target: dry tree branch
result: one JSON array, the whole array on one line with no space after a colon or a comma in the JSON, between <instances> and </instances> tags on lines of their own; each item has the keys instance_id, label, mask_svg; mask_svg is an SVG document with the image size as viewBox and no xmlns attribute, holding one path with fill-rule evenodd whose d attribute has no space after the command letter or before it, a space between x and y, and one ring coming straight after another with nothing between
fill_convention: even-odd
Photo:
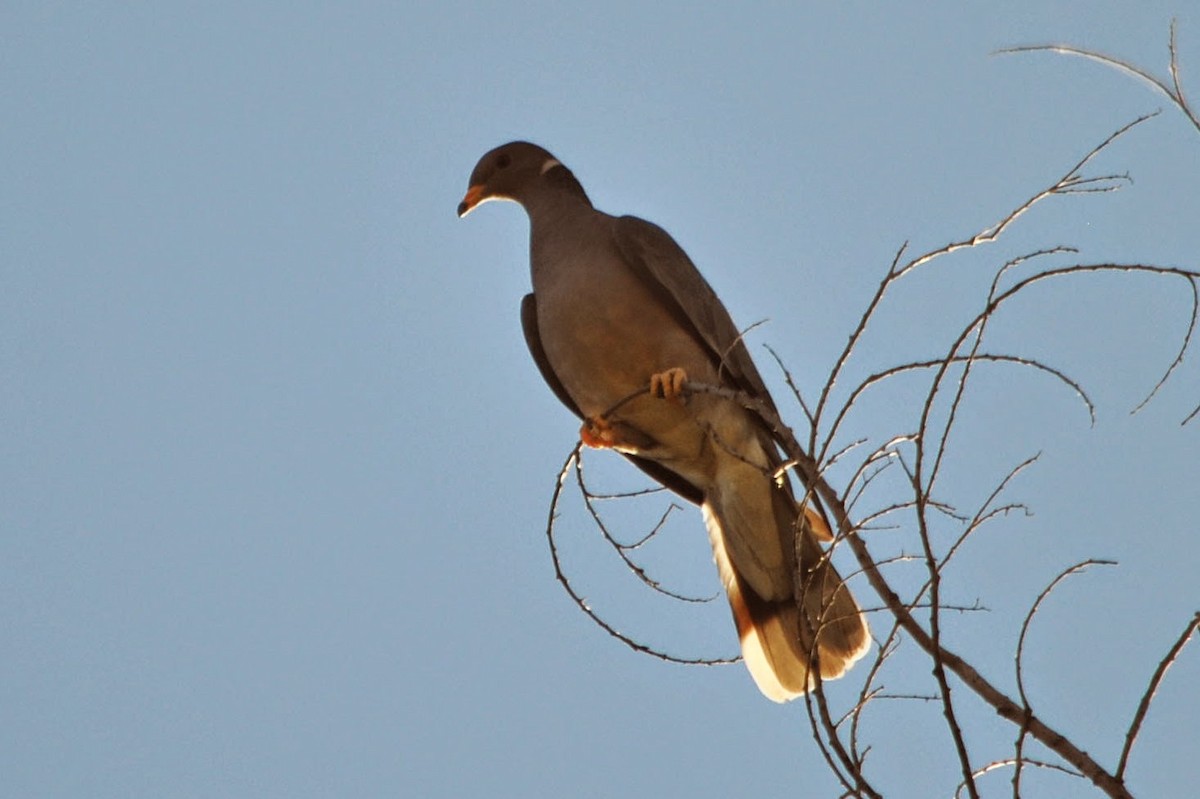
<instances>
[{"instance_id":1,"label":"dry tree branch","mask_svg":"<svg viewBox=\"0 0 1200 799\"><path fill-rule=\"evenodd\" d=\"M963 531L940 558L937 564L937 572L942 572L968 538L988 521L1015 510L1027 510L1023 504L1013 503L992 507L993 503L1017 475L1035 463L1040 456L1036 455L1027 459L1009 471L988 496L973 517L967 520ZM930 579L917 592L913 601L909 603L910 607L923 607L919 603L926 591L930 590L932 583ZM959 608L942 603L938 607L942 610Z\"/></svg>"},{"instance_id":2,"label":"dry tree branch","mask_svg":"<svg viewBox=\"0 0 1200 799\"><path fill-rule=\"evenodd\" d=\"M612 534L594 503L599 497L591 493L586 484L584 476L580 450L577 446L573 460L576 480L586 508L605 541L610 545L627 567L644 585L661 594L680 601L690 603L706 603L716 598L716 594L706 597L696 597L684 595L667 589L658 581L650 577L645 568L633 560L629 553L641 547L657 535L662 529L672 513L683 509L678 504L671 502L655 524L645 535L631 543L627 544L618 541ZM601 496L605 499L621 498L622 494L606 494ZM627 498L644 494L644 490L623 495Z\"/></svg>"},{"instance_id":3,"label":"dry tree branch","mask_svg":"<svg viewBox=\"0 0 1200 799\"><path fill-rule=\"evenodd\" d=\"M594 492L588 489L588 495L594 502L617 500L625 500L637 497L646 496L661 493L668 491L666 487L660 485L633 490L607 493L608 492Z\"/></svg>"},{"instance_id":4,"label":"dry tree branch","mask_svg":"<svg viewBox=\"0 0 1200 799\"><path fill-rule=\"evenodd\" d=\"M928 523L929 509L940 509L929 494L952 426L952 417L934 440L928 437L933 402L951 367L961 363L966 371L984 362L1025 364L1054 375L1081 396L1092 417L1092 405L1080 386L1061 372L1033 360L978 351L988 322L1007 302L1033 286L1052 278L1103 271L1177 276L1194 282L1200 273L1177 268L1129 264L1078 264L1042 270L1000 291L1000 279L1011 267L1040 255L1065 251L1060 248L1010 261L996 274L984 309L966 325L943 359L905 365L869 378L850 395L856 400L867 387L899 372L927 368L935 370L916 436L910 437L917 454L912 470L905 466L914 495L913 505L929 577L929 629L914 618L915 604L902 602L885 580L849 514L846 500L823 477L833 436L824 439L818 454L801 446L789 427L765 404L732 390L688 381L684 391L710 393L735 401L759 414L774 431L802 484L831 511L838 539L852 548L862 571L903 630L932 657L943 710L962 768L965 791L977 797L973 769L953 703L948 675L952 673L1002 715L1063 758L1112 797L1130 796L1121 781L1034 714L1025 702L1018 705L942 642L939 618L942 603L939 589L940 573L948 556L935 555ZM991 229L898 266L899 254L851 337L851 345L861 336L890 283L940 254L995 239L1012 221L1042 198L1089 182L1078 171L1109 143L1147 117L1143 117L1118 130L1090 152L1058 182L1034 196ZM824 728L822 752L851 795L870 794L871 788L861 778L861 755L842 746L820 684L807 700L814 731ZM810 444L815 448L821 417L828 404L832 385L848 361L852 345L839 359L815 412ZM577 603L605 629L635 649L680 662L712 662L676 658L629 639L598 619L560 576ZM1015 505L991 509L995 497L1024 464L1011 472L967 524L967 535L997 513ZM644 388L619 401L608 413L614 413L630 400L646 392ZM964 393L961 381L951 403L952 412L961 403ZM1194 325L1194 317L1180 350L1186 350ZM887 456L887 451L876 451L867 461ZM967 339L973 340L969 353L960 352ZM845 408L835 414L835 426L844 418ZM869 479L861 470L852 482ZM933 463L926 477L926 457Z\"/></svg>"},{"instance_id":5,"label":"dry tree branch","mask_svg":"<svg viewBox=\"0 0 1200 799\"><path fill-rule=\"evenodd\" d=\"M1198 316L1200 316L1200 293L1195 280L1189 278L1188 281L1191 292L1191 299L1192 303L1189 324L1185 335L1181 343L1180 349L1175 358L1159 380L1144 399L1130 413L1137 413L1153 399L1175 370L1182 362L1185 354L1190 344L1193 333L1196 328ZM1183 423L1196 414L1199 408L1190 413Z\"/></svg>"},{"instance_id":6,"label":"dry tree branch","mask_svg":"<svg viewBox=\"0 0 1200 799\"><path fill-rule=\"evenodd\" d=\"M1060 54L1077 56L1098 62L1134 77L1146 83L1169 99L1187 118L1200 133L1200 118L1191 108L1181 86L1178 65L1178 52L1176 44L1177 21L1173 19L1170 24L1169 42L1168 46L1169 60L1170 85L1147 71L1125 61L1104 54L1067 45L1056 44L1030 45L1007 48L995 51L993 55L1001 55L1034 52L1051 52Z\"/></svg>"},{"instance_id":7,"label":"dry tree branch","mask_svg":"<svg viewBox=\"0 0 1200 799\"><path fill-rule=\"evenodd\" d=\"M934 553L926 508L933 489L934 477L941 462L951 426L964 391L966 374L973 362L967 355L963 377L960 381L959 390L952 402L950 416L935 449L934 464L927 482L922 479L922 474L928 438L926 434L934 401L941 379L951 365L949 359L940 363L923 407L917 433L913 441L916 451L916 462L912 470L901 460L913 491L918 532L925 558L929 578L921 593L928 589L930 594L929 611L929 633L932 643L933 675L938 685L938 694L942 704L943 715L955 749L963 776L963 783L972 799L978 799L978 791L974 780L970 756L954 704L951 688L941 654L941 605L940 588L942 563ZM974 349L980 345L983 331L980 325ZM957 351L957 343L947 357L952 360ZM973 525L968 528L967 535L977 528ZM910 602L908 610L915 609Z\"/></svg>"},{"instance_id":8,"label":"dry tree branch","mask_svg":"<svg viewBox=\"0 0 1200 799\"><path fill-rule=\"evenodd\" d=\"M941 611L952 611L961 614L975 612L989 612L991 608L981 605L977 599L973 605L963 605L945 604L941 605ZM927 608L931 605L926 602L914 602L909 604L913 609L921 608Z\"/></svg>"},{"instance_id":9,"label":"dry tree branch","mask_svg":"<svg viewBox=\"0 0 1200 799\"><path fill-rule=\"evenodd\" d=\"M1019 705L996 688L958 655L945 648L933 629L927 632L911 615L910 606L902 602L882 577L838 494L825 480L815 458L803 451L791 430L760 402L726 389L690 383L684 389L716 394L737 401L758 413L772 427L800 472L802 481L818 494L834 516L839 535L853 550L865 575L905 631L942 666L943 678L939 682L948 723L955 725L953 704L945 698L949 684L943 677L946 670L951 671L1003 717L1018 725L1073 766L1111 797L1130 797L1121 779L1107 771L1088 755L1042 721L1028 707ZM1083 264L1048 270L1024 279L992 299L987 309L969 325L951 351L951 357L976 325L1021 291L1050 277L1100 271L1137 272L1184 277L1190 280L1200 279L1200 273L1175 268L1140 265L1105 265ZM925 489L914 472L919 522L924 517ZM933 566L931 577L936 586L937 560L930 549L925 556ZM968 771L963 782L969 792L975 792L973 771ZM935 610L930 617L935 619L938 600L934 591L930 604ZM959 748L960 762L969 762L963 745ZM928 530L922 529L922 540L928 542ZM952 727L952 733L961 741L961 732Z\"/></svg>"},{"instance_id":10,"label":"dry tree branch","mask_svg":"<svg viewBox=\"0 0 1200 799\"><path fill-rule=\"evenodd\" d=\"M1116 772L1117 779L1123 779L1131 751L1153 699L1167 671L1175 661L1190 638L1200 627L1200 613L1196 613L1185 628L1183 632L1159 664L1144 693L1126 735L1126 741L1121 754Z\"/></svg>"},{"instance_id":11,"label":"dry tree branch","mask_svg":"<svg viewBox=\"0 0 1200 799\"><path fill-rule=\"evenodd\" d=\"M1110 192L1132 182L1128 174L1085 175L1082 171L1107 146L1159 112L1140 117L1114 131L1051 185L1034 194L993 225L977 233L904 261L907 243L898 249L829 373L815 407L811 408L776 352L768 347L809 424L806 447L768 404L731 389L688 381L684 392L714 394L755 412L773 431L786 459L776 477L795 471L804 491L801 502L815 502L828 510L836 538L824 558L843 542L851 548L861 572L884 603L893 620L855 703L839 717L833 716L821 681L805 697L812 733L826 762L849 796L881 796L864 777L865 761L871 747L859 747L859 722L876 699L902 697L940 702L963 775L956 795L978 796L977 778L1003 767L1013 767L1013 796L1020 796L1022 769L1029 765L1087 779L1110 797L1132 797L1123 781L1131 750L1164 675L1200 625L1198 613L1157 668L1133 717L1116 771L1111 772L1036 715L1025 689L1021 663L1028 629L1041 603L1063 579L1086 566L1107 562L1090 560L1065 570L1038 596L1023 623L1016 653L1018 702L996 687L943 642L941 612L980 610L943 603L940 576L968 538L990 519L1025 507L1019 503L995 504L1006 487L1036 456L1011 469L972 516L962 516L933 495L973 369L987 364L1027 366L1052 376L1079 395L1094 425L1095 408L1081 386L1061 371L1031 358L982 350L990 320L1015 297L1052 278L1107 272L1177 277L1188 281L1192 297L1191 316L1174 359L1134 413L1151 401L1183 361L1200 318L1200 271L1142 264L1082 263L1042 269L1001 289L1001 283L1016 266L1048 256L1076 252L1070 247L1053 247L1009 260L995 273L982 310L964 326L944 357L901 364L871 375L852 388L846 400L834 410L834 390L893 284L942 256L995 241L1024 214L1049 196ZM824 476L829 468L867 442L860 439L835 450L834 445L850 411L868 390L895 376L933 370L915 433L895 437L866 455L840 494ZM547 528L557 578L584 613L630 648L672 662L709 665L737 660L685 659L657 651L620 633L591 610L562 571L553 532L559 498L567 472L574 464L587 507L606 539L646 585L674 597L647 576L627 555L658 532L675 506L669 507L648 535L633 544L621 544L608 531L593 502L620 495L591 494L583 482L578 444L559 473ZM869 524L899 512L913 513L928 579L911 600L902 601L883 575L882 566L915 558L907 555L875 561L863 535ZM949 680L951 674L1018 729L1014 756L973 768ZM930 656L938 689L937 696L888 695L877 682L882 668L898 644L903 631ZM1001 53L1045 50L1086 57L1133 74L1165 94L1200 131L1200 124L1181 90L1173 21L1170 44L1170 85L1127 63L1100 54L1060 45L1012 48ZM913 499L892 503L855 523L849 515L878 477L893 463L902 467ZM950 516L965 528L941 555L934 550L930 511ZM1074 768L1025 757L1026 739L1036 740ZM935 404L952 376L956 376L944 420L934 424ZM649 389L641 389L622 399L603 415L609 416ZM916 619L915 612L928 608L927 626ZM914 456L910 464L905 445L912 446ZM1182 423L1200 414L1200 405Z\"/></svg>"},{"instance_id":12,"label":"dry tree branch","mask_svg":"<svg viewBox=\"0 0 1200 799\"><path fill-rule=\"evenodd\" d=\"M1107 193L1117 190L1120 186L1131 182L1128 174L1112 174L1084 177L1080 172L1093 158L1130 130L1158 114L1154 112L1139 117L1118 129L1097 145L1075 164L1056 183L1032 196L994 225L969 238L954 242L914 258L898 270L892 269L898 277L908 273L929 262L962 249L974 248L982 244L994 242L1017 220L1045 198L1057 194L1083 193L1077 187L1085 187L1087 193Z\"/></svg>"},{"instance_id":13,"label":"dry tree branch","mask_svg":"<svg viewBox=\"0 0 1200 799\"><path fill-rule=\"evenodd\" d=\"M961 403L965 394L968 378L976 362L986 329L993 314L987 314L982 317L974 327L973 343L965 358L961 375L943 428L938 438L938 445L925 490L931 493L942 464L951 430L956 420ZM940 366L932 384L919 427L918 452L922 449L923 442L927 440L925 434L927 420L943 377L954 359L959 358L957 351L964 339L960 338L943 361L944 366ZM987 306L991 306L996 296L1001 278L1011 269L1039 257L1066 252L1077 252L1072 248L1061 246L1038 251L1009 260L995 273L987 298ZM1094 424L1094 411L1084 392L1079 388L1079 394L1084 397ZM1067 380L1068 384L1074 385L1073 381ZM971 328L964 332L969 333Z\"/></svg>"},{"instance_id":14,"label":"dry tree branch","mask_svg":"<svg viewBox=\"0 0 1200 799\"><path fill-rule=\"evenodd\" d=\"M1190 345L1200 317L1200 292L1197 288L1197 283L1200 279L1200 270L1141 264L1100 263L1096 264L1077 264L1044 270L1021 280L993 298L982 312L968 324L952 348L952 352L957 350L975 327L985 324L1001 305L1024 291L1027 287L1053 278L1099 272L1140 273L1162 276L1176 276L1191 283L1193 302L1188 325L1182 338L1180 350L1157 383L1149 396L1135 407L1135 412L1143 407L1153 397L1182 361L1185 354ZM1198 412L1193 410L1184 423Z\"/></svg>"},{"instance_id":15,"label":"dry tree branch","mask_svg":"<svg viewBox=\"0 0 1200 799\"><path fill-rule=\"evenodd\" d=\"M883 667L899 647L898 626L893 623L885 640L878 643L878 651L865 678L857 701L850 712L851 725L849 734L851 750L861 760L865 760L869 747L859 752L859 732L862 716L871 701L881 695L882 686L878 689L874 688Z\"/></svg>"},{"instance_id":16,"label":"dry tree branch","mask_svg":"<svg viewBox=\"0 0 1200 799\"><path fill-rule=\"evenodd\" d=\"M1100 63L1142 81L1167 98L1174 106L1180 110L1195 129L1200 133L1200 116L1193 110L1181 86L1177 41L1177 19L1172 19L1169 29L1168 54L1168 70L1170 77L1170 84L1134 64L1097 52L1063 44L1028 45L1002 49L994 52L993 55L1019 54L1033 52L1049 52L1080 57ZM1181 351L1164 376L1152 389L1146 398L1132 410L1136 413L1154 397L1174 369L1181 362L1186 340ZM1198 299L1196 295L1197 287L1192 283L1193 299L1192 323L1189 331L1195 327ZM1184 426L1200 413L1199 404L1180 423Z\"/></svg>"},{"instance_id":17,"label":"dry tree branch","mask_svg":"<svg viewBox=\"0 0 1200 799\"><path fill-rule=\"evenodd\" d=\"M1069 193L1078 186L1088 186L1097 191L1112 191L1118 189L1121 181L1130 182L1127 175L1108 175L1085 177L1080 172L1093 158L1130 130L1155 116L1156 112L1139 117L1115 131L1086 154L1053 184L1027 199L995 224L967 238L952 242L918 256L903 264L901 262L907 243L896 252L887 272L866 307L826 380L815 411L811 415L811 432L809 438L809 450L815 452L818 462L823 462L827 450L831 445L831 434L827 436L821 447L816 446L818 432L824 411L830 400L832 391L890 287L899 280L925 264L957 251L993 242L1019 218L1038 203L1049 196Z\"/></svg>"},{"instance_id":18,"label":"dry tree branch","mask_svg":"<svg viewBox=\"0 0 1200 799\"><path fill-rule=\"evenodd\" d=\"M911 616L910 605L904 605L870 564L871 558L865 544L850 521L847 509L824 480L818 464L833 440L832 433L825 440L823 450L806 459L793 451L795 439L784 442L806 485L819 494L833 513L841 536L845 538L855 553L865 574L906 631L931 654L947 720L964 772L964 787L973 795L977 794L968 758L956 720L944 671L948 668L1001 713L1057 752L1111 796L1128 796L1121 781L1027 710L1018 706L942 645L938 623L938 573L941 567L931 548L926 516L930 491L963 390L964 374L951 406L951 416L936 442L934 464L928 482L921 480L932 400L951 365L961 358L969 369L978 359L978 351L986 323L1004 303L1028 287L1054 276L1109 270L1180 276L1194 285L1200 273L1180 269L1139 265L1083 264L1041 271L998 294L1000 278L1012 267L1029 257L1007 263L996 275L984 311L967 325L945 359L929 365L938 369L914 441L918 457L911 476L918 525L930 574L930 629L927 633ZM851 342L834 368L832 380L843 368L855 343L893 280L922 264L962 246L993 240L1018 216L1042 198L1084 185L1090 179L1082 178L1077 171L1118 136L1148 117L1143 117L1117 131L1089 153L1054 186L1033 197L997 225L974 238L918 258L897 269L898 255L851 337ZM1195 310L1178 354L1158 385L1164 384L1188 347L1195 324ZM827 384L815 416L819 422L832 386ZM961 345L974 333L971 355L959 355ZM844 406L833 426L839 426L846 410ZM1092 415L1092 405L1080 391ZM815 443L816 430L809 439ZM979 513L977 521L988 517Z\"/></svg>"},{"instance_id":19,"label":"dry tree branch","mask_svg":"<svg viewBox=\"0 0 1200 799\"><path fill-rule=\"evenodd\" d=\"M1026 723L1031 735L1076 768L1110 796L1116 799L1133 799L1125 786L1091 757L1060 733L1032 714L1026 714L1021 706L997 688L964 659L937 641L914 617L880 572L864 540L855 532L856 528L838 494L820 474L816 460L801 447L791 429L762 403L739 392L689 381L684 387L688 391L708 393L734 400L757 413L772 429L790 457L794 459L805 483L817 493L831 513L839 535L851 549L868 581L896 619L897 623L923 649L942 663L944 669L954 673L962 682L988 704L1003 718L1017 724Z\"/></svg>"},{"instance_id":20,"label":"dry tree branch","mask_svg":"<svg viewBox=\"0 0 1200 799\"><path fill-rule=\"evenodd\" d=\"M804 695L811 732L831 769L846 789L845 796L870 797L874 799L882 799L882 795L871 786L864 773L861 755L855 751L848 751L837 732L840 722L833 719L825 693L823 681L818 680L813 689Z\"/></svg>"},{"instance_id":21,"label":"dry tree branch","mask_svg":"<svg viewBox=\"0 0 1200 799\"><path fill-rule=\"evenodd\" d=\"M1056 771L1074 777L1083 778L1083 775L1076 771L1057 764L1026 758L1021 759L1013 758L1007 758L992 762L978 769L973 773L973 777L979 777L1003 767L1026 765ZM961 796L963 786L961 783L955 794L956 798ZM1015 792L1014 797L1019 796Z\"/></svg>"},{"instance_id":22,"label":"dry tree branch","mask_svg":"<svg viewBox=\"0 0 1200 799\"><path fill-rule=\"evenodd\" d=\"M953 671L1000 713L1058 753L1111 796L1129 796L1121 778L1107 772L1088 756L1037 718L1027 706L1019 708L968 665L942 645L938 623L938 561L931 549L925 510L931 483L922 481L921 474L929 413L937 388L965 340L976 330L976 347L983 327L1001 305L1027 288L1051 277L1102 271L1143 272L1164 276L1172 275L1187 279L1194 287L1200 273L1176 268L1141 265L1078 264L1040 272L1024 279L1000 294L995 294L995 283L986 309L966 327L940 366L923 413L923 418L916 437L917 463L912 475L918 526L930 572L931 612L928 633L915 622L909 610L887 586L880 574L869 567L870 555L862 538L850 534L853 529L844 506L839 505L833 491L820 476L815 459L806 460L792 453L806 483L816 488L833 512L839 528L858 558L865 574L905 629L932 656L949 728L965 771L963 785L973 797L976 793L974 781L948 692L945 669ZM1194 313L1180 350L1186 351L1195 324ZM947 424L937 445L938 453L944 448L949 431ZM1179 354L1168 370L1161 385L1181 359ZM962 390L955 394L953 409L962 398Z\"/></svg>"},{"instance_id":23,"label":"dry tree branch","mask_svg":"<svg viewBox=\"0 0 1200 799\"><path fill-rule=\"evenodd\" d=\"M926 587L930 594L929 611L929 634L932 646L929 652L933 661L933 675L937 685L943 713L963 775L963 783L972 799L978 799L978 791L973 778L970 757L957 716L942 654L940 623L940 571L937 558L934 553L926 508L933 485L922 485L921 468L924 459L925 431L937 383L936 378L922 410L922 418L913 442L916 449L916 466L911 470L902 458L901 461L913 492L916 515L917 530L929 576ZM944 364L938 370L939 379L948 366ZM905 608L910 615L913 608L911 604Z\"/></svg>"},{"instance_id":24,"label":"dry tree branch","mask_svg":"<svg viewBox=\"0 0 1200 799\"><path fill-rule=\"evenodd\" d=\"M771 346L764 344L764 348L769 352L775 362L781 373L785 375L785 380L797 403L804 413L810 427L815 429L816 425L816 420L813 412L804 399L789 370L787 370L782 360L778 354Z\"/></svg>"},{"instance_id":25,"label":"dry tree branch","mask_svg":"<svg viewBox=\"0 0 1200 799\"><path fill-rule=\"evenodd\" d=\"M1061 582L1073 575L1081 572L1093 565L1117 565L1115 561L1088 559L1061 571L1038 596L1030 608L1022 625L1015 656L1015 674L1019 695L1026 714L1032 715L1032 707L1025 689L1023 665L1023 660L1026 638L1033 619L1043 602ZM1014 797L1019 797L1022 767L1026 762L1024 754L1024 743L1028 732L1026 724L1022 723L1019 728L1018 735L1014 744L1014 756L1011 761L1014 768L1012 780ZM1117 778L1121 780L1121 774L1116 774Z\"/></svg>"},{"instance_id":26,"label":"dry tree branch","mask_svg":"<svg viewBox=\"0 0 1200 799\"><path fill-rule=\"evenodd\" d=\"M933 673L939 687L939 694L943 707L943 712L964 776L969 795L974 799L978 799L978 793L972 774L971 761L953 703L946 665L942 656L940 618L940 571L937 560L933 553L930 533L927 525L922 494L918 493L917 505L919 534L926 553L926 560L930 575L929 585L930 597L929 617L930 628L929 632L933 647L932 652L934 667ZM914 487L920 492L919 472L914 481Z\"/></svg>"},{"instance_id":27,"label":"dry tree branch","mask_svg":"<svg viewBox=\"0 0 1200 799\"><path fill-rule=\"evenodd\" d=\"M558 507L565 481L573 466L580 456L582 444L578 442L568 456L558 474L551 499L546 531L556 579L581 611L607 633L636 651L650 655L664 661L688 665L718 665L738 662L741 658L685 658L669 654L642 643L619 631L597 614L576 590L563 569L554 533L556 520L558 516Z\"/></svg>"},{"instance_id":28,"label":"dry tree branch","mask_svg":"<svg viewBox=\"0 0 1200 799\"><path fill-rule=\"evenodd\" d=\"M1000 353L975 353L971 355L953 355L949 357L910 362L891 367L866 377L853 389L831 424L830 433L827 438L831 441L843 424L853 407L869 389L875 387L896 376L910 372L939 368L948 362L952 365L964 364L969 361L1006 363L1024 367L1030 367L1048 374L1072 390L1084 405L1089 415L1090 423L1095 424L1095 408L1090 398L1081 386L1060 370L1032 358Z\"/></svg>"}]
</instances>

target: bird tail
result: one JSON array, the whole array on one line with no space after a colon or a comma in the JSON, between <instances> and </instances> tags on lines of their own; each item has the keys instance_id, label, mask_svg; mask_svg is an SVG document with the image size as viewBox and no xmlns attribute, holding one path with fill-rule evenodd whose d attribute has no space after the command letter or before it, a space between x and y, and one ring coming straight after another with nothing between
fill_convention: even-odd
<instances>
[{"instance_id":1,"label":"bird tail","mask_svg":"<svg viewBox=\"0 0 1200 799\"><path fill-rule=\"evenodd\" d=\"M775 531L785 552L795 552L795 527L801 524L798 568L794 557L785 558L784 567L792 573L783 583L794 588L788 595L763 598L739 570L731 553L738 545L730 537L741 536L740 541L754 540L754 532L736 529L754 516L753 512L735 506L746 499L744 491L711 492L704 502L703 509L718 570L731 605L745 663L762 694L779 703L801 696L815 686L814 671L824 680L841 676L868 650L870 641L866 621L850 592L823 551L808 512L798 519L798 505L786 490L771 489ZM817 516L824 533L829 529ZM800 580L799 591L794 590L796 578Z\"/></svg>"}]
</instances>

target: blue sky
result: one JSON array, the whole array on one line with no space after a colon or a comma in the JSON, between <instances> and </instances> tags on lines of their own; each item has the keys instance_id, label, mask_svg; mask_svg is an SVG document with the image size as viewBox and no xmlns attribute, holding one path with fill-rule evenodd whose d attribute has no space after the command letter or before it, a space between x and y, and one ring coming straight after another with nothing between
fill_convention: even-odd
<instances>
[{"instance_id":1,"label":"blue sky","mask_svg":"<svg viewBox=\"0 0 1200 799\"><path fill-rule=\"evenodd\" d=\"M1190 3L924 4L919 12L858 3L697 8L692 4L270 4L250 3L89 5L9 2L0 11L0 443L0 778L6 795L32 797L597 796L835 795L801 707L763 701L741 666L689 669L635 654L593 627L555 583L544 534L549 493L578 426L542 383L524 347L516 309L527 288L527 225L519 207L492 203L460 222L453 212L479 154L514 137L541 142L574 170L599 208L651 218L676 236L743 325L766 318L749 342L778 398L787 392L761 346L773 345L808 394L817 390L898 246L929 250L992 224L1136 115L1165 108L1098 158L1093 170L1133 176L1119 193L1048 199L994 246L949 257L898 288L852 365L848 381L891 363L935 354L979 307L995 269L1010 257L1055 244L1079 247L1078 259L1200 267L1200 135L1143 84L1093 63L1051 55L989 56L1006 45L1061 41L1110 53L1165 75L1168 22L1178 16L1183 86L1200 86L1200 20ZM998 367L973 380L942 485L949 499L971 509L1016 462L1042 454L1005 497L1034 511L1001 519L964 549L946 583L949 600L992 610L948 619L950 643L1011 691L1013 645L1028 604L1059 570L1090 556L1121 562L1073 579L1047 603L1027 645L1028 686L1038 712L1104 762L1113 763L1146 680L1200 602L1195 451L1200 422L1179 423L1200 401L1195 352L1145 410L1130 414L1174 357L1191 308L1185 283L1112 275L1045 287L997 318L988 343L1059 366L1083 384L1098 408L1095 426L1071 394L1044 377ZM563 555L583 594L621 629L679 655L726 656L737 647L724 603L680 607L638 587L570 504L561 524ZM869 717L873 771L889 796L948 795L956 773L936 704L889 702ZM1150 714L1128 775L1139 796L1181 796L1194 782L1200 660L1193 646L1175 666ZM648 568L674 588L703 596L718 589L699 515L689 509L644 553ZM921 384L911 379L861 404L840 440L885 439L912 426ZM973 751L981 762L1007 755L1011 731L960 692ZM929 667L905 647L887 668L889 691L930 692ZM1094 796L1086 784L1032 774L1031 795ZM617 486L635 480L613 457L591 454L588 469ZM872 540L881 552L918 546L904 528ZM662 507L619 511L631 536ZM857 690L854 675L829 689L843 701ZM992 796L1008 790L1007 773L984 778ZM917 586L919 572L895 570L898 585Z\"/></svg>"}]
</instances>

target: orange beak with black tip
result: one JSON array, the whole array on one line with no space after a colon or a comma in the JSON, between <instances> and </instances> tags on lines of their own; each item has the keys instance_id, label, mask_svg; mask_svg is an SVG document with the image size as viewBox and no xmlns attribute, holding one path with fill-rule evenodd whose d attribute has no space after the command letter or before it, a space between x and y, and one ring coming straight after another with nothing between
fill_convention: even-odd
<instances>
[{"instance_id":1,"label":"orange beak with black tip","mask_svg":"<svg viewBox=\"0 0 1200 799\"><path fill-rule=\"evenodd\" d=\"M485 192L485 186L482 184L477 184L469 187L463 199L459 204L457 208L457 213L458 217L462 218L481 202L486 199Z\"/></svg>"}]
</instances>

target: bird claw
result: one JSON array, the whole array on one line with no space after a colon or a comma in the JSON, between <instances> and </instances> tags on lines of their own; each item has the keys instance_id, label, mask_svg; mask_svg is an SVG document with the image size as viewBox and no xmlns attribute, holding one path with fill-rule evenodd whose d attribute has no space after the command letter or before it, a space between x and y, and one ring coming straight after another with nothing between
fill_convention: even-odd
<instances>
[{"instance_id":1,"label":"bird claw","mask_svg":"<svg viewBox=\"0 0 1200 799\"><path fill-rule=\"evenodd\" d=\"M586 417L580 429L580 440L586 446L599 449L614 448L629 451L654 445L653 439L618 420L617 425L621 427L621 432L604 416ZM649 389L651 395L682 405L685 400L684 387L688 379L685 369L676 367L651 375Z\"/></svg>"},{"instance_id":2,"label":"bird claw","mask_svg":"<svg viewBox=\"0 0 1200 799\"><path fill-rule=\"evenodd\" d=\"M611 424L602 417L591 417L586 419L580 429L580 440L588 447L600 449L615 447L617 443L617 438Z\"/></svg>"},{"instance_id":3,"label":"bird claw","mask_svg":"<svg viewBox=\"0 0 1200 799\"><path fill-rule=\"evenodd\" d=\"M652 396L670 400L682 404L684 399L683 394L684 386L688 378L686 370L676 367L650 376L650 392Z\"/></svg>"}]
</instances>

